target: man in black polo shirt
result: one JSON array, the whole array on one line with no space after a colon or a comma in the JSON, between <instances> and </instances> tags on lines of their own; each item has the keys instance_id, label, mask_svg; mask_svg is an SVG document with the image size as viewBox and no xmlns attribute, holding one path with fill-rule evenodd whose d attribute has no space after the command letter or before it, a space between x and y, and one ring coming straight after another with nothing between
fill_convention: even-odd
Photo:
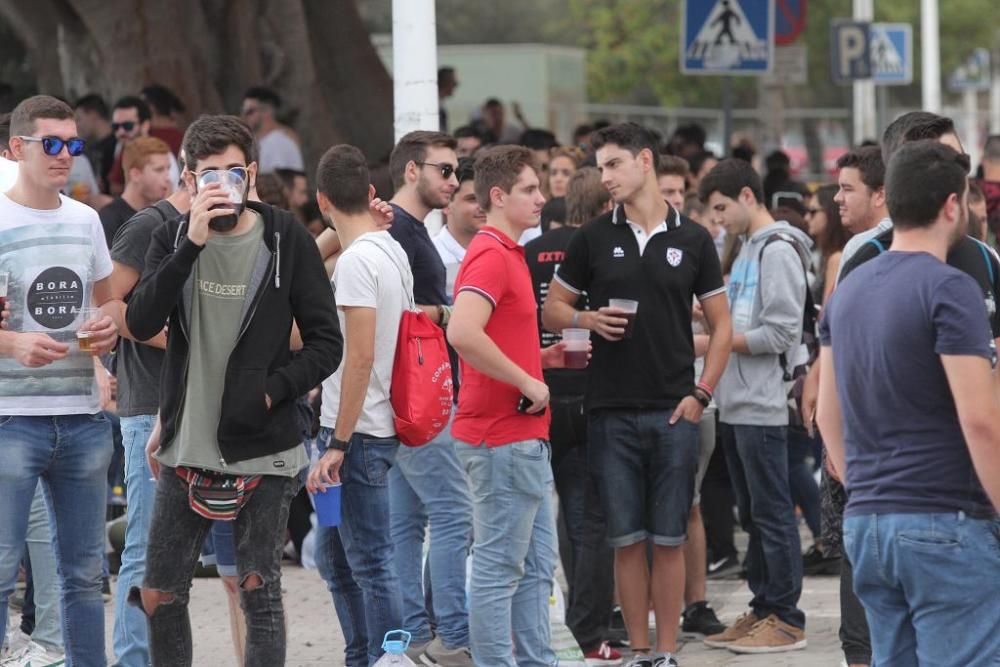
<instances>
[{"instance_id":1,"label":"man in black polo shirt","mask_svg":"<svg viewBox=\"0 0 1000 667\"><path fill-rule=\"evenodd\" d=\"M434 440L421 448L401 447L389 475L392 538L395 546L395 561L402 592L403 629L413 634L408 655L436 664L471 664L465 585L466 559L472 536L472 502L464 472L457 459L449 427ZM455 138L440 132L415 131L401 137L390 157L390 172L396 192L391 202L394 218L390 233L407 254L413 275L413 292L416 303L436 323L445 328L451 311L446 286L446 268L423 222L429 212L447 207L459 186L456 173L458 163ZM421 565L424 535L429 523L431 533L429 562L432 593L438 638L433 637L423 589Z\"/></svg>"},{"instance_id":2,"label":"man in black polo shirt","mask_svg":"<svg viewBox=\"0 0 1000 667\"><path fill-rule=\"evenodd\" d=\"M542 313L545 328L556 331L576 325L596 332L587 398L589 455L607 517L609 541L616 550L615 569L623 612L635 655L630 664L645 667L672 665L684 587L683 551L698 459L698 422L724 369L731 347L731 325L720 264L710 235L703 227L685 218L665 203L657 187L658 148L653 134L637 124L627 123L601 129L592 139L602 179L616 203L614 210L582 228L572 239L553 282ZM701 383L695 385L691 308L695 295L701 303L712 332ZM607 307L611 298L639 301L630 338L624 311ZM648 614L650 590L656 614L656 654L648 648ZM575 302L586 291L593 311L576 311ZM647 539L654 544L652 587L647 562Z\"/></svg>"}]
</instances>

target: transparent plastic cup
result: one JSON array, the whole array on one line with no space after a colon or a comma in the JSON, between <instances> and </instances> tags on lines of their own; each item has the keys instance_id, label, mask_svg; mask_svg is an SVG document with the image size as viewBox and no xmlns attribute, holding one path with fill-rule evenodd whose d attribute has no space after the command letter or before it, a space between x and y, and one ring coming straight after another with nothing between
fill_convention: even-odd
<instances>
[{"instance_id":1,"label":"transparent plastic cup","mask_svg":"<svg viewBox=\"0 0 1000 667\"><path fill-rule=\"evenodd\" d=\"M93 350L91 345L92 341L93 331L77 329L76 336L80 351L89 353ZM101 311L96 308L85 308L80 311L79 323L81 327L101 317Z\"/></svg>"},{"instance_id":2,"label":"transparent plastic cup","mask_svg":"<svg viewBox=\"0 0 1000 667\"><path fill-rule=\"evenodd\" d=\"M589 329L569 328L561 330L562 338L564 345L564 364L566 368L575 369L581 369L586 368L588 364L590 332Z\"/></svg>"},{"instance_id":3,"label":"transparent plastic cup","mask_svg":"<svg viewBox=\"0 0 1000 667\"><path fill-rule=\"evenodd\" d=\"M610 308L617 309L623 311L622 317L627 320L623 339L629 339L633 336L635 318L637 314L638 302L634 300L624 299L610 299L608 304Z\"/></svg>"}]
</instances>

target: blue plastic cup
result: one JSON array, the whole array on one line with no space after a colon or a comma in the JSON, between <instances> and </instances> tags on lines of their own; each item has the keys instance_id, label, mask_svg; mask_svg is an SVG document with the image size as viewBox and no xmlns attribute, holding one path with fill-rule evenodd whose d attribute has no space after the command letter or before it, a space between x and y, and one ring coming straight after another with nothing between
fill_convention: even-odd
<instances>
[{"instance_id":1,"label":"blue plastic cup","mask_svg":"<svg viewBox=\"0 0 1000 667\"><path fill-rule=\"evenodd\" d=\"M326 486L325 492L313 493L311 496L317 515L318 524L325 527L335 527L339 526L341 519L341 483Z\"/></svg>"}]
</instances>

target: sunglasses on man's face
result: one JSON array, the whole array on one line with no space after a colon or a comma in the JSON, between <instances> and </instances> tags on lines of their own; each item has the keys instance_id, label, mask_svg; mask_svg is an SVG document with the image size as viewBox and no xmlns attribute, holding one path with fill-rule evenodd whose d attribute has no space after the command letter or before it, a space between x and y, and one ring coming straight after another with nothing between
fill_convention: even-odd
<instances>
[{"instance_id":1,"label":"sunglasses on man's face","mask_svg":"<svg viewBox=\"0 0 1000 667\"><path fill-rule=\"evenodd\" d=\"M24 141L41 143L43 151L46 155L55 157L59 155L65 145L70 156L76 157L83 153L85 146L85 140L78 137L71 138L66 140L52 136L37 137L27 136L20 136L19 138Z\"/></svg>"},{"instance_id":2,"label":"sunglasses on man's face","mask_svg":"<svg viewBox=\"0 0 1000 667\"><path fill-rule=\"evenodd\" d=\"M442 177L446 180L450 178L455 172L457 167L451 164L445 163L417 162L418 166L429 166L436 167L440 172Z\"/></svg>"},{"instance_id":3,"label":"sunglasses on man's face","mask_svg":"<svg viewBox=\"0 0 1000 667\"><path fill-rule=\"evenodd\" d=\"M137 123L133 121L124 121L126 122L115 123L111 123L111 127L113 132L117 133L118 129L122 129L127 132L131 132L137 127Z\"/></svg>"}]
</instances>

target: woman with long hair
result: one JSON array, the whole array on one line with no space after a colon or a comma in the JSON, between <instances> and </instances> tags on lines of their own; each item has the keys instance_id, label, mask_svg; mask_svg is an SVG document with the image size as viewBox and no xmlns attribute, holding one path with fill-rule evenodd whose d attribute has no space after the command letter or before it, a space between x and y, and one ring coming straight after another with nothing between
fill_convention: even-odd
<instances>
[{"instance_id":1,"label":"woman with long hair","mask_svg":"<svg viewBox=\"0 0 1000 667\"><path fill-rule=\"evenodd\" d=\"M815 302L819 305L825 303L833 289L843 249L848 241L853 235L843 224L840 217L839 206L833 199L839 189L837 184L828 184L817 189L811 206L806 213L806 218L809 228L809 234L815 239L819 257L816 266Z\"/></svg>"}]
</instances>

